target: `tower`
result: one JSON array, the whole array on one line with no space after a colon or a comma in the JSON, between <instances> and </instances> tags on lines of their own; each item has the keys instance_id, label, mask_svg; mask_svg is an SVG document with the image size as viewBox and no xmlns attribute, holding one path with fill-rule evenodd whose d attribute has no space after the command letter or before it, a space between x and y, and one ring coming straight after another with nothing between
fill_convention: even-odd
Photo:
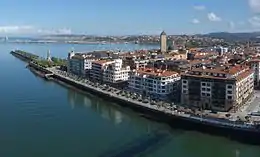
<instances>
[{"instance_id":1,"label":"tower","mask_svg":"<svg viewBox=\"0 0 260 157\"><path fill-rule=\"evenodd\" d=\"M47 55L47 60L49 61L53 61L51 59L50 50L48 50Z\"/></svg>"},{"instance_id":2,"label":"tower","mask_svg":"<svg viewBox=\"0 0 260 157\"><path fill-rule=\"evenodd\" d=\"M160 35L160 49L162 53L163 51L163 53L167 51L167 36L165 32L163 31Z\"/></svg>"}]
</instances>

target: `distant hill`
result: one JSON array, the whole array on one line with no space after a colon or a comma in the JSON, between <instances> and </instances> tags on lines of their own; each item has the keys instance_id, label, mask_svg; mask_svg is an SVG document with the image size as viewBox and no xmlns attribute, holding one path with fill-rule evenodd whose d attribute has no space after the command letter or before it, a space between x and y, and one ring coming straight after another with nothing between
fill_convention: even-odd
<instances>
[{"instance_id":1,"label":"distant hill","mask_svg":"<svg viewBox=\"0 0 260 157\"><path fill-rule=\"evenodd\" d=\"M229 41L247 41L249 40L260 41L259 36L260 38L260 32L249 32L237 33L221 32L216 32L214 33L210 33L205 35L201 35L204 36L214 38L219 38Z\"/></svg>"}]
</instances>

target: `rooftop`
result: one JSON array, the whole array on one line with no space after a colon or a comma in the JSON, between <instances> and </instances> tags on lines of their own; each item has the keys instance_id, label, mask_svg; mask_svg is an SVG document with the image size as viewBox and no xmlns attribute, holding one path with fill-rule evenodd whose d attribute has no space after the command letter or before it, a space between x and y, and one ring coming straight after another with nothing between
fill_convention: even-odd
<instances>
[{"instance_id":1,"label":"rooftop","mask_svg":"<svg viewBox=\"0 0 260 157\"><path fill-rule=\"evenodd\" d=\"M144 69L140 69L136 71L138 74L145 75L153 76L162 77L167 77L175 75L177 76L178 74L177 72L164 70L158 69L152 69L146 68Z\"/></svg>"},{"instance_id":2,"label":"rooftop","mask_svg":"<svg viewBox=\"0 0 260 157\"><path fill-rule=\"evenodd\" d=\"M211 66L210 68L206 68L205 66L198 68L193 68L188 71L189 72L182 73L183 76L189 76L200 77L216 79L231 79L240 80L244 78L250 74L252 74L252 72L249 68L248 66L240 65L225 65L223 66L215 66L217 67Z\"/></svg>"},{"instance_id":3,"label":"rooftop","mask_svg":"<svg viewBox=\"0 0 260 157\"><path fill-rule=\"evenodd\" d=\"M112 60L96 60L91 63L94 64L92 63L96 64L103 65L107 63L114 61Z\"/></svg>"},{"instance_id":4,"label":"rooftop","mask_svg":"<svg viewBox=\"0 0 260 157\"><path fill-rule=\"evenodd\" d=\"M165 31L162 31L161 35L166 35Z\"/></svg>"}]
</instances>

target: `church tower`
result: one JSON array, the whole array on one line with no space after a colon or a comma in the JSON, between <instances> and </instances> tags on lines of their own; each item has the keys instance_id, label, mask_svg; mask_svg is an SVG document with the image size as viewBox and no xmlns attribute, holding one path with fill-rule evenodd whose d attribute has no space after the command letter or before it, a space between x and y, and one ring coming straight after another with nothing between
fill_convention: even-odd
<instances>
[{"instance_id":1,"label":"church tower","mask_svg":"<svg viewBox=\"0 0 260 157\"><path fill-rule=\"evenodd\" d=\"M162 53L166 52L167 50L167 36L165 32L163 31L160 35L160 49Z\"/></svg>"}]
</instances>

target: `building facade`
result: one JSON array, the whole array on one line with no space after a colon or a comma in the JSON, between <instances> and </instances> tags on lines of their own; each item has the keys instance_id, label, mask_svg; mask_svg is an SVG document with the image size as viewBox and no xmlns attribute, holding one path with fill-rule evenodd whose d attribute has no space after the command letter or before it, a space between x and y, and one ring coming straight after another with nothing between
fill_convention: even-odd
<instances>
[{"instance_id":1,"label":"building facade","mask_svg":"<svg viewBox=\"0 0 260 157\"><path fill-rule=\"evenodd\" d=\"M191 69L187 72L181 74L182 89L181 100L181 104L189 106L204 109L219 111L228 111L233 108L235 109L242 105L252 96L254 87L254 75L253 71L249 69L249 67L242 66L238 65L240 66L224 67L206 68L204 67Z\"/></svg>"},{"instance_id":2,"label":"building facade","mask_svg":"<svg viewBox=\"0 0 260 157\"><path fill-rule=\"evenodd\" d=\"M128 81L129 78L130 66L124 66L123 64L123 60L121 59L117 59L112 63L107 65L104 70L103 79L104 82L113 83L117 83L121 82Z\"/></svg>"},{"instance_id":3,"label":"building facade","mask_svg":"<svg viewBox=\"0 0 260 157\"><path fill-rule=\"evenodd\" d=\"M178 73L171 71L162 70L156 69L147 69L143 68L145 69L134 70L130 75L129 81L129 86L128 86L131 91L148 96L152 98L159 99L165 99L169 98L176 88L177 87L177 83L180 79L180 77Z\"/></svg>"},{"instance_id":4,"label":"building facade","mask_svg":"<svg viewBox=\"0 0 260 157\"><path fill-rule=\"evenodd\" d=\"M165 32L163 31L160 35L160 51L164 53L165 52L167 51L167 36Z\"/></svg>"},{"instance_id":5,"label":"building facade","mask_svg":"<svg viewBox=\"0 0 260 157\"><path fill-rule=\"evenodd\" d=\"M254 71L254 82L256 87L259 87L260 83L260 60L258 59L254 59L250 61L249 60L249 64L250 68Z\"/></svg>"},{"instance_id":6,"label":"building facade","mask_svg":"<svg viewBox=\"0 0 260 157\"><path fill-rule=\"evenodd\" d=\"M123 63L122 59L117 59L113 60L97 60L92 62L92 68L90 71L90 78L94 81L96 81L106 83L116 83L124 81L127 81L129 77L130 67L131 66L124 66Z\"/></svg>"},{"instance_id":7,"label":"building facade","mask_svg":"<svg viewBox=\"0 0 260 157\"><path fill-rule=\"evenodd\" d=\"M78 53L74 53L73 51L68 54L67 63L67 72L72 73L76 75L77 75L81 76L86 77L92 67L92 62L96 59L90 55Z\"/></svg>"}]
</instances>

